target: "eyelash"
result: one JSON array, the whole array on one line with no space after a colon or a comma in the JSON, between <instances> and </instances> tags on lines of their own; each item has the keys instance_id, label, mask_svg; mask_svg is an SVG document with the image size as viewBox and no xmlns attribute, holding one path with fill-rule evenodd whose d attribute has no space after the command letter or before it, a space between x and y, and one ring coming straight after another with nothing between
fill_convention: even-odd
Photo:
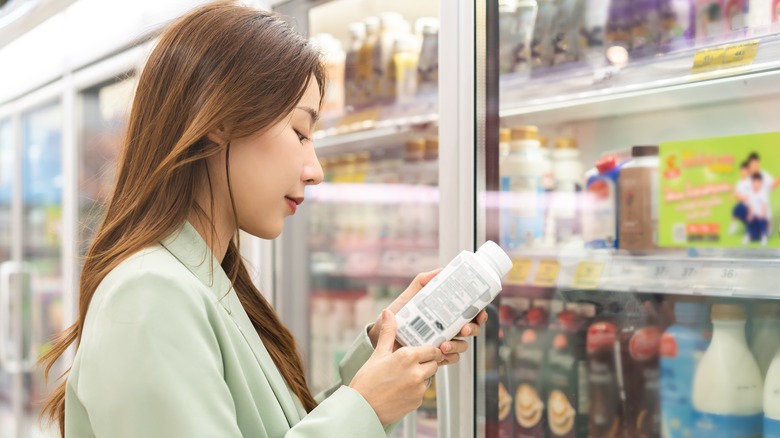
<instances>
[{"instance_id":1,"label":"eyelash","mask_svg":"<svg viewBox=\"0 0 780 438\"><path fill-rule=\"evenodd\" d=\"M305 141L310 141L312 140L308 137L307 137L301 133L297 130L294 130L298 137L299 137L299 141L302 143Z\"/></svg>"}]
</instances>

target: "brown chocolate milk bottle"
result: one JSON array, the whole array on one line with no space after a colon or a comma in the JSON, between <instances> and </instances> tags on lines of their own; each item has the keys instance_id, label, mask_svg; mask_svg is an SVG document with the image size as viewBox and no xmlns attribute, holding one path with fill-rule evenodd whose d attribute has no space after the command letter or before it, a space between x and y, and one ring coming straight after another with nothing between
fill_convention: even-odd
<instances>
[{"instance_id":1,"label":"brown chocolate milk bottle","mask_svg":"<svg viewBox=\"0 0 780 438\"><path fill-rule=\"evenodd\" d=\"M622 374L624 429L626 438L655 438L661 435L660 420L659 377L660 341L663 331L660 326L657 309L651 301L629 301L624 307L623 318L619 333Z\"/></svg>"},{"instance_id":2,"label":"brown chocolate milk bottle","mask_svg":"<svg viewBox=\"0 0 780 438\"><path fill-rule=\"evenodd\" d=\"M612 302L588 329L586 339L588 391L590 400L588 414L588 438L614 438L623 437L619 379L620 375L620 357L615 349L618 342L620 306Z\"/></svg>"}]
</instances>

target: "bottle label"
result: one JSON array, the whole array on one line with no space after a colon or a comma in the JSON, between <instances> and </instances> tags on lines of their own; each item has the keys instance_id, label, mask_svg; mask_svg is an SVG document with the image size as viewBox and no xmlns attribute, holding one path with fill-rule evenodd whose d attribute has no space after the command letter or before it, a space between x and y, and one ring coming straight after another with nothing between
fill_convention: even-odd
<instances>
[{"instance_id":1,"label":"bottle label","mask_svg":"<svg viewBox=\"0 0 780 438\"><path fill-rule=\"evenodd\" d=\"M668 333L664 333L661 338L660 351L660 356L666 358L676 358L678 353L678 347L674 335Z\"/></svg>"},{"instance_id":2,"label":"bottle label","mask_svg":"<svg viewBox=\"0 0 780 438\"><path fill-rule=\"evenodd\" d=\"M659 349L661 337L661 332L660 328L652 326L639 329L632 337L629 344L629 351L632 358L638 361L645 361L657 356Z\"/></svg>"},{"instance_id":3,"label":"bottle label","mask_svg":"<svg viewBox=\"0 0 780 438\"><path fill-rule=\"evenodd\" d=\"M710 438L762 438L763 413L759 413L754 415L722 415L698 412L697 410L696 415L696 432L695 436L700 436Z\"/></svg>"},{"instance_id":4,"label":"bottle label","mask_svg":"<svg viewBox=\"0 0 780 438\"><path fill-rule=\"evenodd\" d=\"M765 438L780 438L780 420L772 419L768 417L764 417L763 432Z\"/></svg>"},{"instance_id":5,"label":"bottle label","mask_svg":"<svg viewBox=\"0 0 780 438\"><path fill-rule=\"evenodd\" d=\"M590 246L597 247L614 247L617 239L617 207L616 186L613 180L605 177L595 180L587 186L585 194L585 202L583 208L583 237Z\"/></svg>"},{"instance_id":6,"label":"bottle label","mask_svg":"<svg viewBox=\"0 0 780 438\"><path fill-rule=\"evenodd\" d=\"M531 243L543 236L544 228L544 220L543 189L541 177L533 176L529 177L523 176L506 176L501 178L502 197L501 202L502 213L501 218L501 228L502 246L512 249Z\"/></svg>"},{"instance_id":7,"label":"bottle label","mask_svg":"<svg viewBox=\"0 0 780 438\"><path fill-rule=\"evenodd\" d=\"M587 351L590 353L602 348L609 348L613 346L615 342L618 330L615 325L607 322L597 322L589 327L587 335Z\"/></svg>"}]
</instances>

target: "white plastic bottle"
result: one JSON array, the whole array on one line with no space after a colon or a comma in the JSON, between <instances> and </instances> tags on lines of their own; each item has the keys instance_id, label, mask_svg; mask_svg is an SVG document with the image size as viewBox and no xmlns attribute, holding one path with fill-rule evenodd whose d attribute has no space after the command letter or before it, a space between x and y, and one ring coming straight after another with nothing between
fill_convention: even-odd
<instances>
[{"instance_id":1,"label":"white plastic bottle","mask_svg":"<svg viewBox=\"0 0 780 438\"><path fill-rule=\"evenodd\" d=\"M711 342L698 366L694 377L693 392L693 405L695 412L695 437L720 438L761 437L763 414L763 386L760 369L748 347L745 337L745 311L742 305L726 304L714 304L712 308L713 334Z\"/></svg>"},{"instance_id":2,"label":"white plastic bottle","mask_svg":"<svg viewBox=\"0 0 780 438\"><path fill-rule=\"evenodd\" d=\"M548 234L552 234L557 243L563 243L570 242L576 238L581 238L580 224L581 210L579 203L579 193L582 189L580 178L583 172L583 167L580 160L580 155L575 138L569 137L560 137L555 139L555 149L551 152L553 177L555 184L549 211L552 220L547 222L552 226L553 230L547 230Z\"/></svg>"},{"instance_id":3,"label":"white plastic bottle","mask_svg":"<svg viewBox=\"0 0 780 438\"><path fill-rule=\"evenodd\" d=\"M764 421L763 428L764 438L780 438L780 350L778 350L774 356L766 375L764 389Z\"/></svg>"},{"instance_id":4,"label":"white plastic bottle","mask_svg":"<svg viewBox=\"0 0 780 438\"><path fill-rule=\"evenodd\" d=\"M502 246L510 250L525 246L531 246L540 242L544 235L544 199L543 180L544 162L538 137L538 128L534 126L519 126L511 129L510 152L501 162L499 171L502 195L500 234Z\"/></svg>"},{"instance_id":5,"label":"white plastic bottle","mask_svg":"<svg viewBox=\"0 0 780 438\"><path fill-rule=\"evenodd\" d=\"M355 107L359 105L360 87L358 81L358 60L359 52L366 36L366 27L364 23L360 22L356 22L349 25L350 42L346 52L344 84L345 88L345 105L351 107Z\"/></svg>"},{"instance_id":6,"label":"white plastic bottle","mask_svg":"<svg viewBox=\"0 0 780 438\"><path fill-rule=\"evenodd\" d=\"M396 315L398 327L397 338L402 345L432 345L436 347L453 338L464 325L470 321L496 297L501 290L501 280L512 267L512 260L495 242L487 241L474 253L463 251L453 260L408 303Z\"/></svg>"},{"instance_id":7,"label":"white plastic bottle","mask_svg":"<svg viewBox=\"0 0 780 438\"><path fill-rule=\"evenodd\" d=\"M762 377L766 377L768 369L773 359L780 348L780 303L772 302L768 302L754 307L754 315L752 323L753 328L750 346L755 358L762 372Z\"/></svg>"}]
</instances>

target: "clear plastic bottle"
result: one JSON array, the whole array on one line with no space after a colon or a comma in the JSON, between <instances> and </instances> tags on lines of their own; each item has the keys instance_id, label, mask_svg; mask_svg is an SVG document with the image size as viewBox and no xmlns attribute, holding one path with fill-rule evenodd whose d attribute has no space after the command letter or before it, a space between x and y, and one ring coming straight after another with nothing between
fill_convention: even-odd
<instances>
[{"instance_id":1,"label":"clear plastic bottle","mask_svg":"<svg viewBox=\"0 0 780 438\"><path fill-rule=\"evenodd\" d=\"M374 74L373 71L373 55L375 46L377 46L379 38L379 17L368 17L364 20L366 32L366 36L357 55L357 68L356 72L357 84L359 91L357 100L355 106L362 107L371 104L374 96L373 89Z\"/></svg>"},{"instance_id":2,"label":"clear plastic bottle","mask_svg":"<svg viewBox=\"0 0 780 438\"><path fill-rule=\"evenodd\" d=\"M438 19L432 18L422 18L416 23L416 27L418 27L422 36L422 40L417 69L417 92L420 94L432 94L438 92L438 41L439 23Z\"/></svg>"},{"instance_id":3,"label":"clear plastic bottle","mask_svg":"<svg viewBox=\"0 0 780 438\"><path fill-rule=\"evenodd\" d=\"M345 105L353 108L359 106L360 92L360 88L358 80L358 63L359 53L366 36L366 23L356 22L349 25L350 42L346 53L345 64L344 82L345 92Z\"/></svg>"},{"instance_id":4,"label":"clear plastic bottle","mask_svg":"<svg viewBox=\"0 0 780 438\"><path fill-rule=\"evenodd\" d=\"M393 46L398 35L404 33L408 33L408 24L399 13L391 12L380 13L380 30L377 42L373 47L372 58L372 103L377 104L384 104L388 99L389 89L388 66L393 53Z\"/></svg>"},{"instance_id":5,"label":"clear plastic bottle","mask_svg":"<svg viewBox=\"0 0 780 438\"><path fill-rule=\"evenodd\" d=\"M491 241L487 241L474 253L464 250L435 277L408 303L396 315L398 327L397 338L402 345L431 345L438 347L444 342L453 338L465 324L470 321L496 297L501 290L501 280L512 267L512 261L498 245Z\"/></svg>"},{"instance_id":6,"label":"clear plastic bottle","mask_svg":"<svg viewBox=\"0 0 780 438\"><path fill-rule=\"evenodd\" d=\"M560 137L555 139L555 149L551 152L552 170L554 185L554 190L549 210L553 220L551 221L554 231L556 242L561 243L569 242L576 237L582 237L580 222L581 212L579 194L582 189L580 182L580 176L583 172L580 156L576 141L573 137Z\"/></svg>"},{"instance_id":7,"label":"clear plastic bottle","mask_svg":"<svg viewBox=\"0 0 780 438\"><path fill-rule=\"evenodd\" d=\"M315 45L319 47L322 53L328 79L326 86L321 105L323 112L330 113L338 113L343 111L345 102L345 61L346 55L339 40L329 34L324 33L313 36L312 40Z\"/></svg>"},{"instance_id":8,"label":"clear plastic bottle","mask_svg":"<svg viewBox=\"0 0 780 438\"><path fill-rule=\"evenodd\" d=\"M417 71L419 56L419 44L417 38L409 34L399 34L396 39L394 44L393 53L388 66L387 73L387 103L391 103L406 104L414 100L417 90Z\"/></svg>"}]
</instances>

